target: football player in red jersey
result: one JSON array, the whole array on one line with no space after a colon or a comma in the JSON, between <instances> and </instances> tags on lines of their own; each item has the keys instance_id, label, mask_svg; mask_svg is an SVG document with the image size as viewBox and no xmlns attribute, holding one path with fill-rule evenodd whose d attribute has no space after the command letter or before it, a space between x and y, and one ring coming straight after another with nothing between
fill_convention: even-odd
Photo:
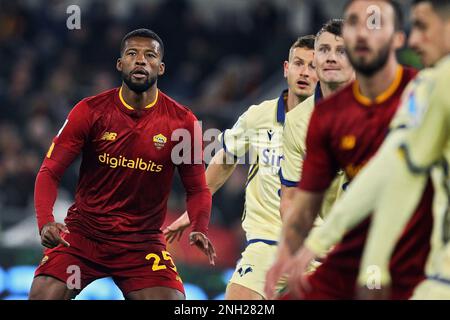
<instances>
[{"instance_id":1,"label":"football player in red jersey","mask_svg":"<svg viewBox=\"0 0 450 320\"><path fill-rule=\"evenodd\" d=\"M187 210L194 230L190 235L190 241L204 252L213 265L215 254L214 249L207 236L211 205L211 195L205 181L205 169L202 152L202 134L196 118L191 111L166 95L157 88L157 80L164 72L163 54L164 50L163 42L157 34L147 29L139 29L126 34L121 44L121 56L117 62L117 70L121 73L123 81L122 86L82 100L71 110L62 128L54 139L37 176L35 188L35 205L39 230L43 246L48 247L44 252L44 258L36 271L29 299L69 299L74 297L91 282L102 277L112 277L127 299L184 299L184 288L171 256L166 250L165 240L160 229L164 221L174 170L178 170L187 194ZM74 204L70 207L64 224L55 222L52 211L57 194L58 182L66 169L81 152L82 160ZM189 132L189 138L182 142L188 145L190 157L180 162L172 156L172 149L178 144L170 137L179 129Z\"/></svg>"},{"instance_id":2,"label":"football player in red jersey","mask_svg":"<svg viewBox=\"0 0 450 320\"><path fill-rule=\"evenodd\" d=\"M303 168L303 172L293 205L288 212L277 261L267 275L267 292L273 294L273 284L283 272L290 272L290 293L283 298L326 299L352 299L355 295L355 285L368 228L370 221L366 220L348 233L339 244L335 246L315 272L307 277L296 263L303 260L299 249L311 228L320 208L324 193L335 176L338 169L342 168L351 180L375 153L388 133L389 124L399 105L401 95L408 82L416 75L415 71L399 65L396 59L396 50L403 45L405 36L402 30L401 10L395 1L367 0L351 0L346 4L343 36L349 59L356 72L356 81L330 98L322 101L316 106L308 129L307 142L307 153ZM428 241L421 241L428 238L431 230L430 197L426 197L415 219L408 227L399 243L391 261L392 277L402 280L393 281L392 298L405 299L411 295L413 289L424 276L423 269L429 246Z\"/></svg>"}]
</instances>

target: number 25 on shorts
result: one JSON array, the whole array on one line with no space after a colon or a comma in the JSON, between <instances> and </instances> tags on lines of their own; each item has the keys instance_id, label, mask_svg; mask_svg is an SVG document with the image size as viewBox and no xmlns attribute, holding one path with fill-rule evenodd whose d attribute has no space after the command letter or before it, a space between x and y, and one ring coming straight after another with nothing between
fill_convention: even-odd
<instances>
[{"instance_id":1,"label":"number 25 on shorts","mask_svg":"<svg viewBox=\"0 0 450 320\"><path fill-rule=\"evenodd\" d=\"M145 259L151 261L149 260L154 259L152 267L152 270L155 271L167 269L167 266L163 264L160 264L161 259L160 256L155 253L149 253L145 258ZM161 251L163 259L170 262L172 266L173 267L169 267L177 273L177 269L171 257L169 252L165 251Z\"/></svg>"}]
</instances>

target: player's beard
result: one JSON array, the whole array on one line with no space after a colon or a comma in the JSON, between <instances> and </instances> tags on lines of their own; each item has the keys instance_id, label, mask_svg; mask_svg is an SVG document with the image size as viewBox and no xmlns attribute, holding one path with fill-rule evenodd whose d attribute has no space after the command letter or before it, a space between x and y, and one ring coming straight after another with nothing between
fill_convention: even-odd
<instances>
[{"instance_id":1,"label":"player's beard","mask_svg":"<svg viewBox=\"0 0 450 320\"><path fill-rule=\"evenodd\" d=\"M351 54L348 55L349 60L355 71L367 77L370 77L385 66L389 58L390 50L392 44L393 38L391 38L384 46L379 49L378 53L373 61L367 62L365 58L357 59Z\"/></svg>"},{"instance_id":2,"label":"player's beard","mask_svg":"<svg viewBox=\"0 0 450 320\"><path fill-rule=\"evenodd\" d=\"M157 76L148 76L146 81L139 83L133 82L131 73L127 74L126 75L123 71L121 74L122 75L122 79L125 83L129 89L137 93L141 93L146 91L150 88L155 84L157 80Z\"/></svg>"}]
</instances>

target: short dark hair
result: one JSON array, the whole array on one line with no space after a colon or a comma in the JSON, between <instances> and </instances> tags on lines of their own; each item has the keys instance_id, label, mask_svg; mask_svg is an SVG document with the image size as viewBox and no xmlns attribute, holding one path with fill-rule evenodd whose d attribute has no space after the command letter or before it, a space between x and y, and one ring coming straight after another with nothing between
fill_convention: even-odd
<instances>
[{"instance_id":1,"label":"short dark hair","mask_svg":"<svg viewBox=\"0 0 450 320\"><path fill-rule=\"evenodd\" d=\"M389 3L392 7L394 11L394 16L395 22L394 20L395 31L402 31L404 28L404 17L402 7L396 0L386 0L385 2ZM356 0L349 0L345 3L344 8L344 12L345 12L349 5Z\"/></svg>"},{"instance_id":2,"label":"short dark hair","mask_svg":"<svg viewBox=\"0 0 450 320\"><path fill-rule=\"evenodd\" d=\"M316 40L319 36L325 32L327 32L339 37L342 37L342 31L344 23L344 19L331 19L323 25L321 29L317 32L316 36Z\"/></svg>"},{"instance_id":3,"label":"short dark hair","mask_svg":"<svg viewBox=\"0 0 450 320\"><path fill-rule=\"evenodd\" d=\"M449 18L450 14L450 0L413 0L413 6L418 4L421 3L425 3L427 2L431 4L435 12L442 17L447 18Z\"/></svg>"},{"instance_id":4,"label":"short dark hair","mask_svg":"<svg viewBox=\"0 0 450 320\"><path fill-rule=\"evenodd\" d=\"M309 50L314 50L315 38L315 36L313 35L307 35L299 37L298 37L294 43L291 46L289 50L289 60L291 57L291 55L294 49L297 48L303 48Z\"/></svg>"},{"instance_id":5,"label":"short dark hair","mask_svg":"<svg viewBox=\"0 0 450 320\"><path fill-rule=\"evenodd\" d=\"M164 45L162 39L153 31L148 29L142 28L140 28L132 31L125 35L121 42L120 49L121 56L123 53L124 48L125 50L125 42L129 39L135 37L143 37L152 39L158 42L160 46L161 59L163 58L164 54Z\"/></svg>"},{"instance_id":6,"label":"short dark hair","mask_svg":"<svg viewBox=\"0 0 450 320\"><path fill-rule=\"evenodd\" d=\"M306 35L304 36L298 37L294 43L292 45L290 49L299 48L303 48L312 50L314 49L315 37L314 35Z\"/></svg>"}]
</instances>

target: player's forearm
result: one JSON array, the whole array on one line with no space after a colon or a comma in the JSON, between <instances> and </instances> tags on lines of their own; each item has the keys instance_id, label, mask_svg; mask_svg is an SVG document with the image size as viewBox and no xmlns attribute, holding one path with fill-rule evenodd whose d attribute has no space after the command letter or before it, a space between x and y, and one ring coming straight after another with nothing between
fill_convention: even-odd
<instances>
[{"instance_id":1,"label":"player's forearm","mask_svg":"<svg viewBox=\"0 0 450 320\"><path fill-rule=\"evenodd\" d=\"M68 166L70 165L77 156L77 152L73 152L60 147L57 143L53 148L53 152L49 152L45 158L39 171L36 177L34 199L35 207L39 230L39 232L46 223L54 221L53 212L53 207L57 197L57 191L60 180Z\"/></svg>"},{"instance_id":2,"label":"player's forearm","mask_svg":"<svg viewBox=\"0 0 450 320\"><path fill-rule=\"evenodd\" d=\"M286 238L283 238L283 236L278 245L277 251L277 255L276 261L288 261L289 258L293 256L293 254L291 251L290 247L286 241Z\"/></svg>"},{"instance_id":3,"label":"player's forearm","mask_svg":"<svg viewBox=\"0 0 450 320\"><path fill-rule=\"evenodd\" d=\"M283 222L284 236L282 241L286 243L289 249L291 254L293 254L300 248L313 226L315 220L318 215L320 207L323 197L323 193L314 194L309 192L299 191L297 190L293 198L292 204L286 212L285 222Z\"/></svg>"},{"instance_id":4,"label":"player's forearm","mask_svg":"<svg viewBox=\"0 0 450 320\"><path fill-rule=\"evenodd\" d=\"M209 222L212 204L211 194L208 188L206 188L200 192L188 195L187 200L187 211L189 216L189 220L192 221L192 230L195 231L201 232L207 236Z\"/></svg>"},{"instance_id":5,"label":"player's forearm","mask_svg":"<svg viewBox=\"0 0 450 320\"><path fill-rule=\"evenodd\" d=\"M297 189L297 187L289 187L282 185L281 188L280 212L280 216L283 222L284 221L285 221L289 210L292 206L294 196Z\"/></svg>"},{"instance_id":6,"label":"player's forearm","mask_svg":"<svg viewBox=\"0 0 450 320\"><path fill-rule=\"evenodd\" d=\"M299 220L295 221L288 219L286 228L285 228L283 241L286 245L291 255L294 255L297 250L301 247L307 234L307 228L305 223L298 223ZM312 228L312 223L311 226Z\"/></svg>"},{"instance_id":7,"label":"player's forearm","mask_svg":"<svg viewBox=\"0 0 450 320\"><path fill-rule=\"evenodd\" d=\"M192 226L193 231L200 232L206 235L208 231L212 202L212 198L211 193L206 184L205 175L203 171L201 173L191 176L182 175L181 178L186 191L186 199L187 213Z\"/></svg>"},{"instance_id":8,"label":"player's forearm","mask_svg":"<svg viewBox=\"0 0 450 320\"><path fill-rule=\"evenodd\" d=\"M222 185L226 182L233 172L237 164L230 160L223 148L222 149L218 151L212 159L206 171L206 182L212 195L223 186Z\"/></svg>"}]
</instances>

